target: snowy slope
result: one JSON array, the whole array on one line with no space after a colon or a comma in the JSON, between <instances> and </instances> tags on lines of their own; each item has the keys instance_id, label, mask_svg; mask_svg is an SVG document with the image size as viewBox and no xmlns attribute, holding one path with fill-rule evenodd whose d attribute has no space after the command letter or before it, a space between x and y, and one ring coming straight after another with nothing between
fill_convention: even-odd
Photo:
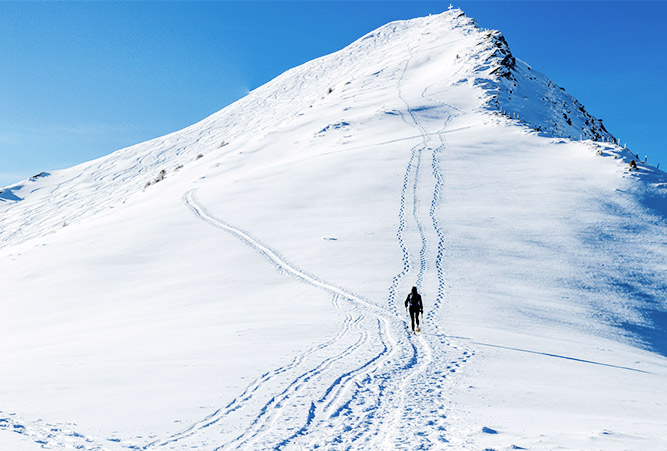
<instances>
[{"instance_id":1,"label":"snowy slope","mask_svg":"<svg viewBox=\"0 0 667 451\"><path fill-rule=\"evenodd\" d=\"M556 85L544 75L534 70L527 64L513 56L505 39L498 31L488 31L487 36L495 45L495 50L487 60L491 75L495 75L494 80L482 79L478 81L496 91L488 105L511 118L520 119L523 124L547 136L556 136L574 139L587 139L613 143L617 143L617 139L606 130L601 120L590 115L581 103L568 94L565 89Z\"/></svg>"},{"instance_id":2,"label":"snowy slope","mask_svg":"<svg viewBox=\"0 0 667 451\"><path fill-rule=\"evenodd\" d=\"M0 194L0 278L1 295L0 449L317 449L658 449L667 447L666 295L666 174L640 162L638 171L628 172L629 153L574 99L512 55L499 33L481 29L457 9L440 15L388 24L340 51L291 70L214 115L186 129L67 170L53 172L6 188ZM409 335L402 301L414 283L426 300L424 334Z\"/></svg>"}]
</instances>

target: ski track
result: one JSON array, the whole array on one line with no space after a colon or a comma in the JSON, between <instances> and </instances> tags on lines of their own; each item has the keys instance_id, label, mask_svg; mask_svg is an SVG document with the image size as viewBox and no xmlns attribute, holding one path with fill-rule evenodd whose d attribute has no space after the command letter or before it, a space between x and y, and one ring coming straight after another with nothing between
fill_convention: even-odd
<instances>
[{"instance_id":1,"label":"ski track","mask_svg":"<svg viewBox=\"0 0 667 451\"><path fill-rule=\"evenodd\" d=\"M372 374L385 363L384 358L390 349L385 345L383 350L359 367L344 373L333 381L325 391L321 398L316 401L311 401L309 412L304 424L297 432L275 445L275 438L261 446L255 446L247 449L281 449L292 443L301 436L305 436L312 431L338 417L345 408L345 396L352 388L353 392L350 399L358 398L358 390L361 386L360 380L367 382L373 379ZM383 326L378 319L378 334L382 335ZM257 440L250 444L257 444ZM356 382L357 388L352 384Z\"/></svg>"},{"instance_id":2,"label":"ski track","mask_svg":"<svg viewBox=\"0 0 667 451\"><path fill-rule=\"evenodd\" d=\"M240 436L231 442L220 447L215 450L230 449L237 449L241 447L251 448L265 435L271 432L281 414L282 404L286 401L304 386L308 382L330 368L333 363L351 354L357 349L368 342L369 334L368 330L361 330L360 336L355 343L347 347L333 357L327 358L313 369L307 371L293 380L284 391L270 400L266 405L261 408L260 413L247 430ZM359 321L355 321L355 326L359 328ZM365 316L361 315L358 320L363 320Z\"/></svg>"},{"instance_id":3,"label":"ski track","mask_svg":"<svg viewBox=\"0 0 667 451\"><path fill-rule=\"evenodd\" d=\"M242 230L224 222L211 214L197 201L194 188L184 194L183 201L200 220L231 234L262 255L283 275L290 276L330 293L334 308L345 315L341 328L334 337L303 352L287 364L262 374L229 403L178 432L139 446L135 442L111 437L102 441L127 449L257 449L312 448L425 449L446 441L445 407L423 412L419 406L434 405L430 397L443 395L445 380L475 353L451 344L446 336L438 332L438 312L445 295L444 255L445 237L437 218L443 181L439 157L446 148L445 134L452 115L447 116L439 131L428 130L419 117L419 109L411 106L403 92L403 83L413 57L412 52L398 78L397 93L407 112L399 111L404 123L416 129L420 142L411 148L401 187L396 235L402 256L402 269L392 279L388 294L388 310L300 269L277 252ZM397 300L398 290L409 276L415 276L415 285L422 291L430 260L434 262L437 279L437 293L425 316L435 333L409 335ZM94 439L57 426L23 423L0 413L0 428L24 434L43 446L58 446L97 451L109 449ZM130 168L139 172L163 163L167 147L177 147L178 143L165 140L158 150L143 154ZM62 191L75 180L69 179L57 185L49 197L54 202L70 202L70 194ZM108 162L103 162L92 172L98 182L110 182L100 175L108 172ZM422 214L422 200L427 191L432 191L428 216ZM464 112L429 97L458 115ZM423 167L430 151L430 175ZM422 101L433 86L428 86L421 94ZM435 256L429 245L430 241L437 243ZM182 146L174 151L178 157L187 147Z\"/></svg>"},{"instance_id":4,"label":"ski track","mask_svg":"<svg viewBox=\"0 0 667 451\"><path fill-rule=\"evenodd\" d=\"M182 431L170 436L166 439L156 440L144 447L144 449L149 449L153 447L161 447L169 444L189 437L195 434L200 430L214 425L227 417L232 413L241 409L245 408L249 401L273 379L298 367L303 364L308 357L333 345L340 342L360 320L359 316L355 319L352 313L345 311L346 316L341 329L336 336L325 342L311 348L302 354L298 355L288 364L271 371L267 372L258 378L253 382L236 398L223 408L218 409L214 413L191 425ZM337 310L344 311L340 305L340 297L335 293L332 297L332 303Z\"/></svg>"},{"instance_id":5,"label":"ski track","mask_svg":"<svg viewBox=\"0 0 667 451\"><path fill-rule=\"evenodd\" d=\"M194 189L184 194L184 201L198 218L237 237L264 256L280 271L329 292L333 295L345 299L355 306L357 313L362 306L365 312L374 316L382 349L367 359L363 364L336 377L331 382L323 384L321 379L326 369L339 360L350 360L351 353L360 348L368 339L368 328L360 330L363 339L335 356L326 358L312 369L308 370L293 378L281 393L262 406L255 418L245 430L231 441L220 445L215 449L252 449L262 443L261 447L281 448L304 435L295 433L286 438L280 438L280 431L274 431L279 425L278 419L282 416L286 416L284 404L304 397L301 392L315 391L324 387L324 393L319 398L312 396L303 404L292 410L305 410L311 406L300 430L305 431L317 420L340 417L348 398L354 400L365 385L377 385L372 381L376 377L387 377L379 375L381 368L387 365L397 352L396 341L393 335L391 322L397 320L394 315L388 314L386 310L341 288L323 281L297 268L278 253L243 231L223 222L209 213L196 199ZM223 415L217 412L204 419L165 440L152 442L146 448L162 446L193 436L197 432L219 421ZM237 398L248 400L256 390L249 388L248 395ZM289 369L293 369L298 365L294 365ZM264 446L268 442L273 444Z\"/></svg>"},{"instance_id":6,"label":"ski track","mask_svg":"<svg viewBox=\"0 0 667 451\"><path fill-rule=\"evenodd\" d=\"M153 442L143 449L162 447L182 441L182 448L188 447L195 436L216 424L220 425L238 410L249 410L246 426L226 440L220 434L214 449L281 449L292 447L348 449L352 448L389 449L405 448L426 449L446 441L446 406L425 413L420 411L419 405L438 405L429 398L439 396L446 405L444 380L458 370L474 353L451 344L446 336L438 333L437 317L445 292L444 258L445 237L437 218L443 180L439 157L446 147L444 135L452 115L445 118L439 132L429 132L402 92L402 85L412 57L407 61L398 81L398 97L405 104L407 116L401 112L402 121L419 131L421 142L411 148L401 188L396 236L402 255L402 269L392 280L388 296L389 311L306 272L293 265L277 252L247 233L213 216L197 201L194 188L184 195L183 200L198 218L233 235L261 254L280 272L331 293L337 310L341 299L349 302L356 316L348 312L342 329L337 336L297 357L289 364L261 376L230 404L164 440ZM411 273L421 290L433 251L429 245L429 235L437 245L433 260L437 279L437 293L432 305L428 305L426 318L435 333L425 335L409 336L396 298L399 287ZM358 352L370 346L370 333L362 310L374 317L381 349L364 358L357 357ZM268 390L269 381L280 376L288 379L272 386L282 386L275 395L258 394ZM427 187L431 192L428 215L423 215L420 202ZM335 352L328 351L341 344L355 327L357 340ZM430 176L425 178L423 154L430 152ZM327 381L326 376L337 370L343 373ZM306 364L308 359L321 351L323 355ZM441 104L452 111L461 112L453 106ZM425 218L429 219L431 230L426 231ZM429 87L422 92L422 99L426 98ZM345 370L354 360L361 362ZM414 259L419 262L415 269L411 263Z\"/></svg>"},{"instance_id":7,"label":"ski track","mask_svg":"<svg viewBox=\"0 0 667 451\"><path fill-rule=\"evenodd\" d=\"M444 333L444 314L447 291L446 255L447 237L440 222L444 182L441 160L448 151L447 134L473 126L449 127L454 119L467 113L439 99L458 86L437 82L426 86L419 95L410 84L421 79L406 76L421 62L416 57L464 38L415 51L419 45L409 48L404 64L389 71L385 66L370 76L364 64L347 73L348 84L361 80L361 90L376 89L375 77L397 81L398 114L411 133L376 145L405 142L410 148L400 187L395 235L401 260L382 303L370 301L299 268L278 252L243 230L227 223L210 213L196 198L196 187L183 194L183 202L198 219L231 235L259 254L279 273L329 293L334 309L344 318L334 336L299 353L283 365L265 372L244 388L234 399L174 433L122 440L113 433L99 437L83 435L80 425L72 423L47 423L40 419L26 421L15 414L0 411L0 431L17 433L45 449L79 449L83 451L189 449L223 450L238 449L442 449L457 432L449 429L447 418L452 407L447 398L451 379L476 354L471 344ZM13 241L20 243L114 207L138 193L144 183L155 178L162 168L169 170L195 160L195 155L212 151L221 141L232 141L249 128L265 138L280 127L265 124L266 111L283 112L283 106L295 100L284 95L319 84L340 89L341 81L327 76L332 62L321 58L293 72L294 83L263 97L260 90L245 102L254 107L244 121L206 119L224 132L184 130L137 146L134 153L96 160L75 174L63 172L52 186L35 184L31 192L43 191L23 209L23 204L9 205L4 211L3 226L21 224L0 237L0 248ZM425 306L421 327L426 331L411 336L401 297L414 284L423 294ZM321 92L310 88L302 106L318 105ZM350 55L347 64L363 57L365 52ZM428 113L429 109L443 111L438 120ZM46 218L43 212L51 210L63 212ZM349 147L335 152L352 152L362 147ZM292 119L304 113L290 109ZM456 80L463 65L449 79ZM91 189L96 195L89 206ZM220 158L210 168L222 165ZM15 209L23 216L16 220ZM342 99L354 101L352 94Z\"/></svg>"}]
</instances>

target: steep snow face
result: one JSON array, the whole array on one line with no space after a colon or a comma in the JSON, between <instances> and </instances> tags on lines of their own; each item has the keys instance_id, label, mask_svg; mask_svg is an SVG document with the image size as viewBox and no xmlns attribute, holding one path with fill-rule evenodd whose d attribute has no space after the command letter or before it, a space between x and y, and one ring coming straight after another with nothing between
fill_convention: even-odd
<instances>
[{"instance_id":1,"label":"steep snow face","mask_svg":"<svg viewBox=\"0 0 667 451\"><path fill-rule=\"evenodd\" d=\"M488 74L493 76L492 82L486 86L496 91L488 106L511 118L519 119L526 125L549 136L576 139L586 139L614 143L618 142L605 128L601 120L594 117L587 112L582 104L567 93L565 89L556 85L544 75L534 70L527 64L513 56L505 39L499 31L489 31L485 36L496 47L488 60ZM482 81L488 83L487 79Z\"/></svg>"},{"instance_id":2,"label":"steep snow face","mask_svg":"<svg viewBox=\"0 0 667 451\"><path fill-rule=\"evenodd\" d=\"M512 115L493 114L494 100L501 106L505 68L512 65L496 34L481 29L456 9L442 15L388 24L338 52L290 70L224 110L184 130L64 171L55 171L5 189L0 198L0 343L0 449L168 450L259 449L661 449L667 447L665 312L667 181L665 174L643 163L629 172L630 153L614 144L543 136ZM421 335L410 335L403 301L413 284L422 292L425 306ZM519 80L516 60L509 73L530 92L543 93L543 79ZM533 110L550 118L551 107L536 100Z\"/></svg>"}]
</instances>

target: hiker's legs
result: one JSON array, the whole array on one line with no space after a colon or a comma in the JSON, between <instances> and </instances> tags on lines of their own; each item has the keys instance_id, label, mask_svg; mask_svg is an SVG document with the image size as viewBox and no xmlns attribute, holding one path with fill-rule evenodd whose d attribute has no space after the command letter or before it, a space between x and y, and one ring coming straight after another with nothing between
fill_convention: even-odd
<instances>
[{"instance_id":1,"label":"hiker's legs","mask_svg":"<svg viewBox=\"0 0 667 451\"><path fill-rule=\"evenodd\" d=\"M413 333L415 330L415 318L417 315L419 313L411 309L410 312L412 329ZM417 326L418 324L418 318L417 320Z\"/></svg>"}]
</instances>

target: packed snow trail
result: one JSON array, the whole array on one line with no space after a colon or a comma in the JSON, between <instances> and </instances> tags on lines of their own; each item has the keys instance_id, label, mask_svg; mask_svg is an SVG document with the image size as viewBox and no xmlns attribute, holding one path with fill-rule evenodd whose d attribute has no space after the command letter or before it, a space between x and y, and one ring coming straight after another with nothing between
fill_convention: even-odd
<instances>
[{"instance_id":1,"label":"packed snow trail","mask_svg":"<svg viewBox=\"0 0 667 451\"><path fill-rule=\"evenodd\" d=\"M402 84L413 56L412 50L398 79L397 90L398 97L404 104L414 123L410 123L399 109L401 116L406 124L417 127L422 137L422 142L413 146L404 177L399 206L399 225L396 235L403 254L403 270L393 278L389 293L389 302L395 312L402 311L404 306L397 304L396 289L405 278L412 272L410 243L417 241L404 239L408 228L408 221L405 214L409 188L412 194L409 200L412 204L411 217L417 230L419 267L414 284L421 291L424 275L427 270L427 262L428 240L421 220L419 207L420 203L419 195L422 155L425 149L427 131L420 127L409 104L402 93ZM426 368L434 360L431 346L423 336L411 337L412 361L417 363L407 370L401 379L398 398L394 412L389 419L384 423L380 432L373 442L373 448L392 449L398 444L402 447L413 447L424 448L427 444L423 437L412 436L416 430L420 435L426 433L422 425L415 423L414 418L405 418L410 415L406 411L407 397L414 398L414 393L418 388L414 386L416 378L423 374Z\"/></svg>"},{"instance_id":2,"label":"packed snow trail","mask_svg":"<svg viewBox=\"0 0 667 451\"><path fill-rule=\"evenodd\" d=\"M194 189L185 194L184 201L198 218L233 235L263 255L280 271L329 292L362 308L376 317L383 349L363 364L327 384L317 380L328 367L353 353L368 340L367 331L362 331L360 338L337 354L330 356L301 373L294 371L294 378L277 394L257 406L258 413L239 434L226 441L215 449L257 448L272 447L279 449L294 444L353 446L363 445L388 449L413 446L424 448L446 441L443 411L431 412L436 418L427 424L414 414L419 410L418 403L428 401L425 397L442 396L442 384L431 381L432 377L441 378L446 371L452 372L473 354L467 351L457 357L446 369L433 368L434 352L446 362L452 352L461 353L441 334L432 334L429 340L423 334L411 338L404 327L396 327L396 322L406 325L402 317L403 306L396 301L397 290L411 274L415 279L415 285L422 289L430 258L429 235L438 245L432 258L436 270L437 295L432 304L427 307L429 327L437 333L437 310L444 293L444 278L442 266L444 247L444 236L438 225L437 213L442 177L439 168L439 156L445 146L443 135L452 116L444 117L435 131L427 129L418 116L420 109L411 107L404 94L402 84L411 62L412 55L402 69L397 86L398 98L404 103L408 117L400 113L404 122L417 130L422 141L412 147L403 182L399 207L399 225L396 235L403 254L403 270L393 278L389 291L389 305L393 315L370 302L299 269L279 254L247 233L220 220L207 211L196 199ZM161 446L191 437L199 430L210 427L230 412L231 405L163 441L154 442L152 446ZM424 190L430 193L428 218L434 230L427 233L420 206ZM301 418L302 426L286 436L282 423L285 418ZM426 151L431 153L431 177L423 180L423 155ZM299 397L306 399L291 412L284 406ZM240 398L247 402L255 391L249 387ZM418 259L417 272L413 274L412 255ZM356 324L358 328L365 315L358 313ZM424 101L429 87L421 91L420 101ZM318 397L314 393L327 385L324 394ZM438 137L439 143L431 145L432 137ZM343 424L335 425L338 418L344 418ZM392 333L392 328L400 334L396 339ZM411 216L406 215L409 204Z\"/></svg>"},{"instance_id":3,"label":"packed snow trail","mask_svg":"<svg viewBox=\"0 0 667 451\"><path fill-rule=\"evenodd\" d=\"M396 410L390 421L384 425L382 437L374 445L387 449L402 448L425 449L447 442L445 421L448 408L444 394L444 386L441 382L447 372L452 373L474 353L469 350L461 351L442 334L437 333L439 329L437 312L443 300L445 287L443 263L444 251L444 232L439 228L438 211L442 181L439 158L445 147L444 135L454 114L465 114L455 107L427 97L426 93L436 85L430 85L423 89L419 97L413 97L421 104L413 106L404 92L411 88L404 86L406 76L416 52L410 49L408 58L398 79L397 94L407 113L399 112L404 122L418 131L421 141L413 147L404 176L399 209L399 225L396 236L403 255L403 267L401 272L394 277L389 292L389 301L393 311L402 311L405 306L397 304L396 295L397 287L404 282L403 293L413 284L433 301L425 306L427 322L422 314L422 330L431 330L429 334L419 334L411 340L414 356L419 362L404 377ZM443 111L438 110L436 120L429 125L424 124L419 115L431 108L433 104L444 107ZM432 230L426 229L420 205L426 193L430 193L429 216ZM431 177L423 177L427 173L422 169L423 155L431 152ZM424 405L433 405L433 398L444 400L442 408L429 411L423 416ZM434 281L428 267L429 262L434 262L436 277ZM439 367L451 358L453 353L457 357L445 368ZM429 242L437 242L435 253L430 249ZM405 215L411 203L411 216ZM417 270L413 269L412 259L416 260ZM431 144L433 137L437 137L439 142ZM428 283L424 280L426 275L430 276ZM429 295L434 291L438 294L434 297ZM414 276L413 283L408 279Z\"/></svg>"},{"instance_id":4,"label":"packed snow trail","mask_svg":"<svg viewBox=\"0 0 667 451\"><path fill-rule=\"evenodd\" d=\"M280 449L293 446L326 446L343 449L351 447L377 447L389 449L420 443L424 446L444 439L444 415L430 421L430 426L419 423L415 402L424 402L419 384L430 393L443 387L441 382L428 383L424 378L425 371L433 362L433 350L424 336L409 337L403 320L372 303L342 288L326 282L296 267L274 250L245 232L215 217L200 204L193 188L184 195L184 201L196 216L211 225L232 234L260 253L282 272L331 293L338 309L340 300L345 300L353 310L347 314L342 331L333 339L315 348L320 355L305 364L306 356L314 356L314 350L296 358L292 364L265 374L228 405L172 436L152 442L146 449L158 448L179 449L206 444L220 450L231 449ZM282 383L284 388L275 393L258 395L265 380L278 373L287 376ZM239 410L245 410L245 426L235 432L224 429L230 415L237 414ZM358 329L358 339L335 353L335 349L353 326ZM364 358L352 357L363 348L376 348ZM409 434L410 428L402 427L407 422L421 429L420 435ZM375 328L367 317L367 313L375 317ZM341 374L331 373L338 367ZM445 370L436 373L446 377ZM433 437L429 429L437 431ZM447 371L455 372L448 366Z\"/></svg>"},{"instance_id":5,"label":"packed snow trail","mask_svg":"<svg viewBox=\"0 0 667 451\"><path fill-rule=\"evenodd\" d=\"M307 358L314 354L322 351L340 342L349 334L353 327L357 327L363 316L359 315L353 315L351 311L342 309L338 295L333 295L332 302L336 309L345 312L345 319L341 329L335 337L308 350L302 354L296 356L289 364L265 373L248 386L240 395L223 408L217 410L210 415L191 425L184 430L165 439L157 440L147 445L145 449L164 446L196 434L198 430L208 428L230 416L234 412L244 408L249 401L270 382L277 377L301 366ZM359 341L355 347L359 345Z\"/></svg>"},{"instance_id":6,"label":"packed snow trail","mask_svg":"<svg viewBox=\"0 0 667 451\"><path fill-rule=\"evenodd\" d=\"M432 368L435 345L440 358L449 359L451 351L456 350L442 335L433 335L430 340L421 335L410 338L403 327L396 328L396 321L405 325L400 313L404 309L396 302L397 288L413 271L411 261L413 254L418 256L416 284L420 289L428 269L429 240L421 215L420 202L421 190L431 190L429 216L438 250L434 258L437 273L438 295L430 307L429 323L437 321L435 313L444 293L444 279L442 265L444 238L438 226L437 211L441 181L438 157L444 146L443 134L451 117L446 118L435 132L428 131L401 92L401 84L411 63L409 58L398 81L398 97L405 105L409 118L403 117L405 123L417 129L423 141L412 147L403 182L399 210L398 241L403 253L403 269L393 280L389 292L389 303L394 316L370 302L299 269L279 254L247 233L216 218L197 201L194 189L185 194L184 201L198 218L235 236L267 258L278 270L331 293L375 315L383 349L360 366L344 373L327 385L318 380L326 369L339 360L349 356L368 340L367 331L363 331L358 341L302 373L294 372L295 376L283 390L259 407L257 414L239 434L215 449L258 448L272 447L278 449L295 444L351 446L369 446L390 449L417 445L423 449L445 440L444 412L440 411L426 424L420 424L417 403L427 401L423 396L433 396L433 390L443 391L443 385L428 379L433 376L441 378L446 371L452 372L472 354L466 351L442 371ZM199 430L210 427L228 414L233 404L163 441L155 442L151 446L162 446L191 437ZM432 179L422 180L423 153L431 151ZM294 432L286 435L281 420L299 418L303 425ZM404 238L415 224L418 239L417 252L411 252L413 240ZM287 413L285 405L299 397L307 399ZM240 398L246 402L253 397L254 389L248 388ZM355 325L359 326L365 315L357 313ZM441 142L431 147L430 141L436 135ZM319 398L314 393L322 387L327 387ZM410 221L406 215L408 202L411 206ZM400 331L399 339L393 337L392 329ZM422 101L428 88L421 93ZM396 354L399 363L392 362ZM427 376L427 369L435 373ZM336 425L338 418L344 421Z\"/></svg>"},{"instance_id":7,"label":"packed snow trail","mask_svg":"<svg viewBox=\"0 0 667 451\"><path fill-rule=\"evenodd\" d=\"M364 341L358 342L332 357L327 357L313 368L297 375L277 397L273 397L262 407L254 420L240 435L221 447L221 449L229 449L254 446L275 430L277 420L282 414L283 405L300 395L296 393L325 387L324 392L310 410L304 428L308 427L321 410L323 415L335 416L339 415L337 407L356 380L367 378L392 359L396 351L396 341L391 330L390 321L396 321L386 311L341 288L325 282L295 267L276 252L241 230L223 222L209 213L196 199L194 189L184 195L185 202L197 217L214 226L232 234L263 255L279 269L285 273L329 292L356 305L356 311L361 306L365 311L374 315L377 320L377 336L381 338L382 349L357 368L348 371L326 384L316 378L325 376L325 369L344 356L348 357L368 339L368 331L360 331ZM223 417L226 411L233 407L234 402L226 409L215 413L185 430L166 439L152 443L149 447L162 446L190 437L196 432L215 424ZM246 400L253 396L253 389L249 389L240 398ZM355 325L365 318L360 313ZM297 365L293 365L285 371L294 370ZM284 436L279 442L286 444Z\"/></svg>"},{"instance_id":8,"label":"packed snow trail","mask_svg":"<svg viewBox=\"0 0 667 451\"><path fill-rule=\"evenodd\" d=\"M270 248L240 229L232 226L215 217L206 210L202 205L197 202L195 194L196 189L192 189L184 195L184 201L197 217L213 226L221 229L234 235L243 241L248 245L262 254L278 268L295 277L302 280L307 283L323 289L341 297L345 298L365 307L379 316L386 319L387 313L370 302L365 300L358 296L348 292L341 288L320 280L315 277L303 271L286 261L286 259Z\"/></svg>"}]
</instances>

